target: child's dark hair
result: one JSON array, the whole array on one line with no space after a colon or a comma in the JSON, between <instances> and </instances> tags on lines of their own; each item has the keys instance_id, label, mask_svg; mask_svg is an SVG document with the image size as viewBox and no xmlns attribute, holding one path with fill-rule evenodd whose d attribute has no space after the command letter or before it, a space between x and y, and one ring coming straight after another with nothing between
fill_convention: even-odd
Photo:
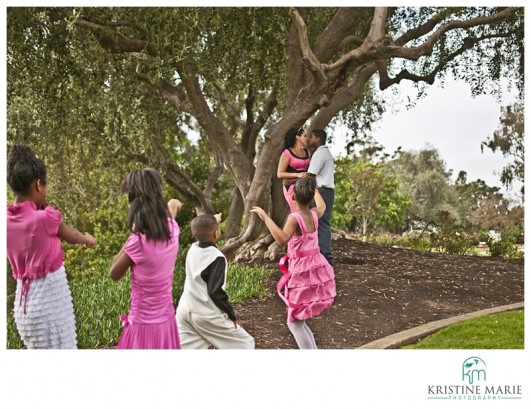
<instances>
[{"instance_id":1,"label":"child's dark hair","mask_svg":"<svg viewBox=\"0 0 531 409\"><path fill-rule=\"evenodd\" d=\"M297 136L302 135L305 129L301 128L292 128L288 130L289 131L285 134L284 143L284 149L288 149L291 148L295 145L296 137Z\"/></svg>"},{"instance_id":2,"label":"child's dark hair","mask_svg":"<svg viewBox=\"0 0 531 409\"><path fill-rule=\"evenodd\" d=\"M313 199L315 195L316 183L315 179L310 177L303 177L305 178L298 179L294 187L294 192L296 201L303 205L309 204Z\"/></svg>"},{"instance_id":3,"label":"child's dark hair","mask_svg":"<svg viewBox=\"0 0 531 409\"><path fill-rule=\"evenodd\" d=\"M155 170L151 168L144 168L146 169L137 170L130 172L123 181L121 187L121 191L123 194L127 193L129 202L128 225L131 230L136 233L144 233L147 239L156 240L170 240L170 235L168 224L169 213L167 205L162 196L162 180L160 174Z\"/></svg>"},{"instance_id":4,"label":"child's dark hair","mask_svg":"<svg viewBox=\"0 0 531 409\"><path fill-rule=\"evenodd\" d=\"M42 185L46 187L47 181L47 175L46 168L42 160L38 158L30 147L22 143L15 143L11 149L10 153L7 160L7 181L13 192L23 195L29 194L31 185L35 180L39 180Z\"/></svg>"},{"instance_id":5,"label":"child's dark hair","mask_svg":"<svg viewBox=\"0 0 531 409\"><path fill-rule=\"evenodd\" d=\"M198 242L203 243L212 241L212 235L218 228L218 222L214 215L208 214L204 214L196 217L192 220L191 224L191 228L192 234Z\"/></svg>"}]
</instances>

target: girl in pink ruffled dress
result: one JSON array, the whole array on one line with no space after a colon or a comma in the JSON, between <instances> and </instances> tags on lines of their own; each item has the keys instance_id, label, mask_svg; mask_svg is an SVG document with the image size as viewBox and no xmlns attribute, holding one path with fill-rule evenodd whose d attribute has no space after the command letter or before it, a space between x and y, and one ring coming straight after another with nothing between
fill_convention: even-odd
<instances>
[{"instance_id":1,"label":"girl in pink ruffled dress","mask_svg":"<svg viewBox=\"0 0 531 409\"><path fill-rule=\"evenodd\" d=\"M131 271L131 294L129 314L120 316L124 328L117 345L117 349L181 349L172 296L172 286L175 264L179 249L179 241L180 229L174 218L182 205L177 199L171 199L167 205L162 196L162 180L157 170L148 168L131 172L124 180L121 187L122 193L127 193L129 202L128 223L131 233L124 246L116 256L110 270L110 277L114 280L120 280L130 267Z\"/></svg>"},{"instance_id":2,"label":"girl in pink ruffled dress","mask_svg":"<svg viewBox=\"0 0 531 409\"><path fill-rule=\"evenodd\" d=\"M277 285L277 291L287 306L287 324L295 339L300 349L317 349L313 334L306 323L307 319L317 316L331 307L336 295L335 275L332 267L320 252L318 242L318 218L324 214L326 206L316 187L314 179L307 177L296 181L294 189L294 195L295 211L289 215L282 230L260 207L253 207L251 211L257 214L264 222L278 244L283 245L287 244L287 255L282 258L279 263L283 276ZM316 208L309 209L310 203L315 199Z\"/></svg>"},{"instance_id":3,"label":"girl in pink ruffled dress","mask_svg":"<svg viewBox=\"0 0 531 409\"><path fill-rule=\"evenodd\" d=\"M47 172L44 164L26 144L17 143L12 147L7 162L7 181L14 193L14 204L7 204L7 256L12 269L13 276L17 281L14 309L14 320L21 339L27 349L77 349L77 342L74 309L70 290L64 266L64 255L61 245L61 241L73 244L83 244L91 248L97 243L91 234L83 234L63 222L61 212L47 204Z\"/></svg>"}]
</instances>

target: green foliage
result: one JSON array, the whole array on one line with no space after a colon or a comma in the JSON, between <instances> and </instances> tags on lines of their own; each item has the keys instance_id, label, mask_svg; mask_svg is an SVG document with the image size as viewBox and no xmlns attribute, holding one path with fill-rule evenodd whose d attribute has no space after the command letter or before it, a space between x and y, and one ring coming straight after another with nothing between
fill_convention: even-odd
<instances>
[{"instance_id":1,"label":"green foliage","mask_svg":"<svg viewBox=\"0 0 531 409\"><path fill-rule=\"evenodd\" d=\"M437 207L453 205L455 199L453 190L450 186L449 180L451 173L447 171L445 162L442 159L438 150L429 146L419 151L398 151L398 157L388 162L389 169L396 175L400 186L400 190L406 194L410 199L412 203L409 216L413 219L429 220L434 217Z\"/></svg>"},{"instance_id":2,"label":"green foliage","mask_svg":"<svg viewBox=\"0 0 531 409\"><path fill-rule=\"evenodd\" d=\"M74 276L92 274L105 270L108 266L107 260L112 260L116 255L124 244L129 234L125 221L126 209L116 213L116 209L107 208L103 208L95 217L91 215L91 218L97 220L92 225L91 231L97 241L97 245L93 248L89 249L83 246L64 244L65 250L65 267L68 274Z\"/></svg>"},{"instance_id":3,"label":"green foliage","mask_svg":"<svg viewBox=\"0 0 531 409\"><path fill-rule=\"evenodd\" d=\"M402 349L524 349L524 310L518 310L481 317L449 326L422 340L417 343L403 347Z\"/></svg>"},{"instance_id":4,"label":"green foliage","mask_svg":"<svg viewBox=\"0 0 531 409\"><path fill-rule=\"evenodd\" d=\"M406 247L416 250L421 251L431 251L432 249L432 243L430 239L427 235L423 234L418 234L420 235L412 235L408 237L406 243Z\"/></svg>"},{"instance_id":5,"label":"green foliage","mask_svg":"<svg viewBox=\"0 0 531 409\"><path fill-rule=\"evenodd\" d=\"M336 195L332 222L334 226L346 228L359 227L365 235L369 230L381 226L391 230L401 227L405 222L411 203L408 197L400 193L398 181L394 175L387 171L384 163L374 164L362 159L353 160L349 158L343 158L336 161Z\"/></svg>"},{"instance_id":6,"label":"green foliage","mask_svg":"<svg viewBox=\"0 0 531 409\"><path fill-rule=\"evenodd\" d=\"M264 287L264 278L274 272L269 268L264 266L257 266L251 267L235 264L229 264L227 279L226 291L231 302L240 302L246 299L253 298L261 298L267 296L268 292Z\"/></svg>"},{"instance_id":7,"label":"green foliage","mask_svg":"<svg viewBox=\"0 0 531 409\"><path fill-rule=\"evenodd\" d=\"M516 244L517 242L513 234L509 231L505 231L501 233L501 238L498 240L493 237L489 236L487 238L486 243L489 249L490 255L493 257L516 258L523 258L524 256L523 252L519 251L519 250Z\"/></svg>"},{"instance_id":8,"label":"green foliage","mask_svg":"<svg viewBox=\"0 0 531 409\"><path fill-rule=\"evenodd\" d=\"M110 266L110 261L100 262L99 269L95 266L91 273L76 276L69 281L74 305L78 345L81 349L104 348L115 346L122 331L119 315L129 312L130 292L130 273L117 282L110 279L108 273ZM237 264L233 265L229 264L226 289L231 302L240 302L249 298L266 296L267 292L264 288L264 278L273 272L268 268L263 266L250 267ZM173 302L176 307L183 290L185 277L184 263L187 247L180 252L174 273L173 290ZM23 348L14 321L12 312L9 312L7 322L7 349L18 349Z\"/></svg>"},{"instance_id":9,"label":"green foliage","mask_svg":"<svg viewBox=\"0 0 531 409\"><path fill-rule=\"evenodd\" d=\"M430 233L430 242L432 247L438 251L445 252L451 254L467 254L473 246L472 238L465 232L463 228L448 211L441 210L436 213L434 222L433 220L434 231Z\"/></svg>"},{"instance_id":10,"label":"green foliage","mask_svg":"<svg viewBox=\"0 0 531 409\"><path fill-rule=\"evenodd\" d=\"M129 311L130 277L128 273L122 280L116 282L112 281L107 274L111 263L107 263L106 267L90 275L80 276L70 281L76 319L76 327L78 342L78 347L82 349L116 345L122 329L119 316Z\"/></svg>"},{"instance_id":11,"label":"green foliage","mask_svg":"<svg viewBox=\"0 0 531 409\"><path fill-rule=\"evenodd\" d=\"M14 319L12 310L8 313L7 322L7 336L6 349L23 349L25 348L22 342L18 333Z\"/></svg>"},{"instance_id":12,"label":"green foliage","mask_svg":"<svg viewBox=\"0 0 531 409\"><path fill-rule=\"evenodd\" d=\"M500 126L491 137L482 143L481 148L488 147L494 152L500 151L504 157L510 158L514 161L503 168L500 179L504 186L510 187L514 179L524 183L524 161L525 157L524 150L525 146L524 139L524 103L516 103L511 106L503 107L501 111ZM524 193L524 187L520 193Z\"/></svg>"}]
</instances>

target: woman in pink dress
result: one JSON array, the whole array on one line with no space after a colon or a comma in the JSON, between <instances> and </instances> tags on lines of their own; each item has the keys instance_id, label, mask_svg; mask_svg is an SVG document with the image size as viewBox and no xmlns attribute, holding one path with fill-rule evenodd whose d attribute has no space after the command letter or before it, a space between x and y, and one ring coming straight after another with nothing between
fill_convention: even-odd
<instances>
[{"instance_id":1,"label":"woman in pink dress","mask_svg":"<svg viewBox=\"0 0 531 409\"><path fill-rule=\"evenodd\" d=\"M255 207L250 211L257 214L264 222L278 244L283 245L288 244L287 255L282 258L279 263L283 276L277 285L277 290L287 307L287 324L294 337L300 349L317 349L313 334L306 323L307 319L317 316L331 307L336 295L335 277L333 268L319 251L317 227L319 219L324 213L326 206L316 187L314 178L306 178L300 179L295 183L294 192L295 211L289 215L282 230L260 207ZM316 208L310 209L309 205L315 198ZM288 268L284 267L287 261Z\"/></svg>"},{"instance_id":2,"label":"woman in pink dress","mask_svg":"<svg viewBox=\"0 0 531 409\"><path fill-rule=\"evenodd\" d=\"M284 148L279 161L277 173L277 177L283 180L283 190L284 196L292 212L296 209L292 197L295 182L300 178L306 177L310 162L311 156L310 152L306 147L308 141L306 131L302 128L292 128L285 134Z\"/></svg>"},{"instance_id":3,"label":"woman in pink dress","mask_svg":"<svg viewBox=\"0 0 531 409\"><path fill-rule=\"evenodd\" d=\"M120 280L129 268L131 269L131 294L129 314L120 316L124 328L117 345L117 349L180 349L180 344L172 295L172 286L175 264L179 248L179 240L180 228L174 219L181 206L181 202L174 198L166 204L162 196L162 181L158 172L153 169L147 168L131 172L124 180L121 187L122 193L127 193L129 203L128 224L132 232L124 246L115 258L110 270L110 277L114 280Z\"/></svg>"}]
</instances>

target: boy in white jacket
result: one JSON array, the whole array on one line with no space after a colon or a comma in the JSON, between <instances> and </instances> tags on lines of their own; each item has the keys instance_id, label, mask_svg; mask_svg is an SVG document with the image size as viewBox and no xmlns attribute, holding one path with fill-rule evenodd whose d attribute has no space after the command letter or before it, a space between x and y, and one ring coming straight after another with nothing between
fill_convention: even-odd
<instances>
[{"instance_id":1,"label":"boy in white jacket","mask_svg":"<svg viewBox=\"0 0 531 409\"><path fill-rule=\"evenodd\" d=\"M182 349L206 349L211 345L218 349L254 349L256 341L238 323L228 296L224 290L226 282L227 268L226 256L215 246L221 237L219 225L221 214L215 216L206 214L193 219L191 225L192 234L197 241L192 244L186 256L186 275L184 287L178 306L176 314L181 345Z\"/></svg>"}]
</instances>

